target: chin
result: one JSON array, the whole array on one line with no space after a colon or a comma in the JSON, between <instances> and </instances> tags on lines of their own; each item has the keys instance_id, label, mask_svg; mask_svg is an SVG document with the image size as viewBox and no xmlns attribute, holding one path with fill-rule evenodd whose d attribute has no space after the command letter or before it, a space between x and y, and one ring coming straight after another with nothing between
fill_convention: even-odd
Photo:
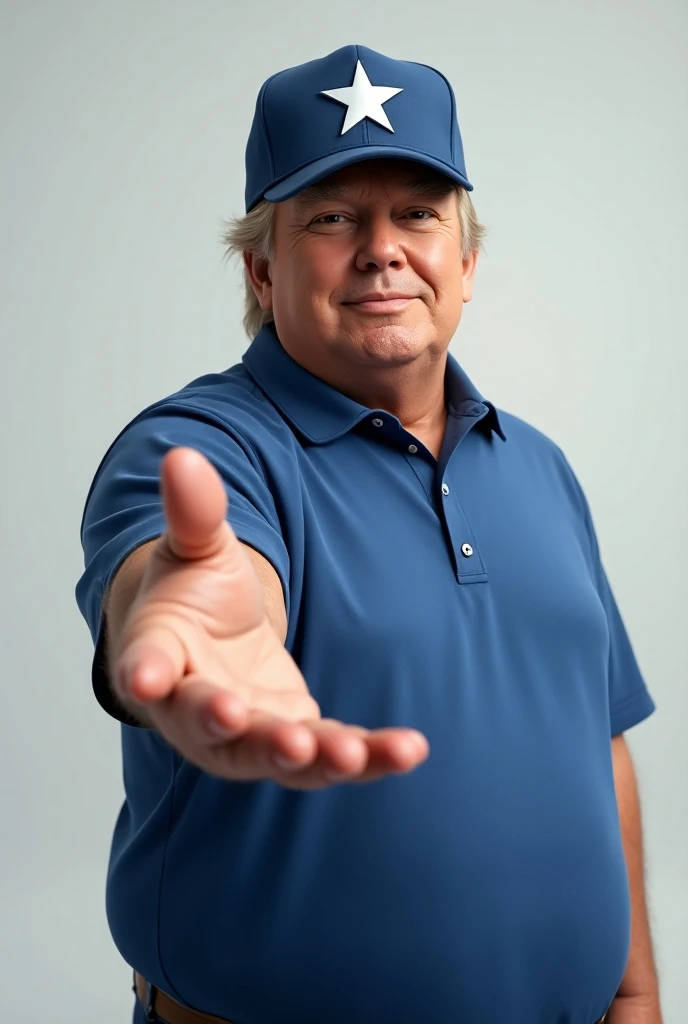
<instances>
[{"instance_id":1,"label":"chin","mask_svg":"<svg viewBox=\"0 0 688 1024\"><path fill-rule=\"evenodd\" d=\"M387 363L394 362L404 363L414 359L431 345L432 339L427 332L393 323L369 325L351 333L351 336L361 351L368 359L381 360Z\"/></svg>"}]
</instances>

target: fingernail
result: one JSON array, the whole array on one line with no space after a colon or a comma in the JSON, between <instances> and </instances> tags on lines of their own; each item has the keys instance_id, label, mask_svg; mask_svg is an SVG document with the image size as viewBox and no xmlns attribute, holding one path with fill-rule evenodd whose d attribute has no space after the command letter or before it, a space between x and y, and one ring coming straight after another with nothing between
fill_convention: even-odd
<instances>
[{"instance_id":1,"label":"fingernail","mask_svg":"<svg viewBox=\"0 0 688 1024\"><path fill-rule=\"evenodd\" d=\"M278 753L273 755L273 762L281 769L285 771L296 771L300 769L302 765L295 764L293 760L289 759Z\"/></svg>"},{"instance_id":2,"label":"fingernail","mask_svg":"<svg viewBox=\"0 0 688 1024\"><path fill-rule=\"evenodd\" d=\"M230 730L225 725L214 719L213 719L208 722L208 730L214 735L219 738L224 739L230 736L231 734Z\"/></svg>"},{"instance_id":3,"label":"fingernail","mask_svg":"<svg viewBox=\"0 0 688 1024\"><path fill-rule=\"evenodd\" d=\"M418 750L424 752L428 749L429 745L427 740L422 734L418 732L412 733L413 740Z\"/></svg>"}]
</instances>

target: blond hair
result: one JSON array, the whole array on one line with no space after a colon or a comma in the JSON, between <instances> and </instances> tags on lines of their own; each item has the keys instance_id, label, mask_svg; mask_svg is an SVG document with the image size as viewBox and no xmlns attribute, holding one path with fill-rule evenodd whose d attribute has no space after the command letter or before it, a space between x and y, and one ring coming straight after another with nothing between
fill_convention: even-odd
<instances>
[{"instance_id":1,"label":"blond hair","mask_svg":"<svg viewBox=\"0 0 688 1024\"><path fill-rule=\"evenodd\" d=\"M237 256L241 258L245 250L268 263L273 259L275 204L262 199L253 210L241 217L229 219L224 226L221 240L226 248L226 257ZM462 241L462 259L466 259L471 252L482 250L486 228L479 221L468 191L458 184L451 184L457 195ZM274 320L272 313L261 308L244 265L243 269L245 292L243 326L250 339L254 338L262 326Z\"/></svg>"}]
</instances>

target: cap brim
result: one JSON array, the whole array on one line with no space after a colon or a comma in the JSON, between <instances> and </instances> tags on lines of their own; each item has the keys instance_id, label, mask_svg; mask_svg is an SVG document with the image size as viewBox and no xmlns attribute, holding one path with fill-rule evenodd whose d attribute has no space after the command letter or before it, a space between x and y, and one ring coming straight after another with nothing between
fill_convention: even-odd
<instances>
[{"instance_id":1,"label":"cap brim","mask_svg":"<svg viewBox=\"0 0 688 1024\"><path fill-rule=\"evenodd\" d=\"M431 167L460 184L468 191L472 191L473 187L466 177L449 164L431 156L401 147L387 146L363 146L337 152L315 161L279 182L265 192L264 197L267 201L274 203L284 201L337 170L355 163L382 158L393 158L409 160Z\"/></svg>"}]
</instances>

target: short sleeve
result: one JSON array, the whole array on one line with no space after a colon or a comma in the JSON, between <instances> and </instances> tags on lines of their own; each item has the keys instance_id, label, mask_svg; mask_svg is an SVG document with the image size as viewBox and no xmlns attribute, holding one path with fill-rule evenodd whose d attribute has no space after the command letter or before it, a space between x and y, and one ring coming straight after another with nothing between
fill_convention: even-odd
<instances>
[{"instance_id":1,"label":"short sleeve","mask_svg":"<svg viewBox=\"0 0 688 1024\"><path fill-rule=\"evenodd\" d=\"M616 601L601 560L598 564L598 591L606 613L610 637L609 668L609 695L611 736L615 736L640 723L654 712L655 705L642 675Z\"/></svg>"},{"instance_id":2,"label":"short sleeve","mask_svg":"<svg viewBox=\"0 0 688 1024\"><path fill-rule=\"evenodd\" d=\"M289 615L289 559L272 495L268 487L259 460L252 446L237 430L186 399L180 399L145 411L123 430L107 452L96 473L87 498L80 530L84 557L84 571L76 586L76 602L88 625L94 645L92 684L96 699L111 716L129 725L138 725L117 702L107 680L102 605L111 580L128 555L143 544L161 535L166 529L160 490L160 465L166 453L176 446L188 446L201 451L215 467L226 485L229 500L228 519L240 541L256 549L273 564L282 584L285 604Z\"/></svg>"},{"instance_id":3,"label":"short sleeve","mask_svg":"<svg viewBox=\"0 0 688 1024\"><path fill-rule=\"evenodd\" d=\"M587 500L580 484L565 458L564 460L580 504L585 530L586 541L589 548L590 563L597 591L605 611L609 633L608 683L611 736L618 735L649 717L655 711L655 705L643 677L605 569L601 558L598 540Z\"/></svg>"}]
</instances>

